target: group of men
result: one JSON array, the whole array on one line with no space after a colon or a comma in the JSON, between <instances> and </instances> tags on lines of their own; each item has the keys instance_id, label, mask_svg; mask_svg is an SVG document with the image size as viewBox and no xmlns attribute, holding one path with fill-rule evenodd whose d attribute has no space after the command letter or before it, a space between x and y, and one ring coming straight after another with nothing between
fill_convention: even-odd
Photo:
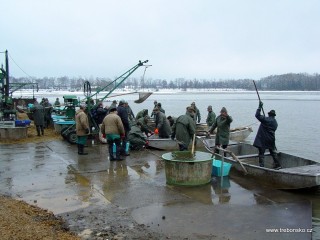
<instances>
[{"instance_id":1,"label":"group of men","mask_svg":"<svg viewBox=\"0 0 320 240\"><path fill-rule=\"evenodd\" d=\"M131 130L131 126L129 122L130 116L129 118L128 108L126 107L127 101L121 100L118 105L112 105L108 108L103 108L103 103L98 103L97 107L92 110L97 112L97 116L95 116L95 120L100 126L101 132L106 139L109 146L108 150L109 152L109 157L110 161L123 160L122 156L129 156L128 148L129 144L128 137L129 133ZM84 147L87 137L90 132L90 127L88 117L86 113L87 104L82 104L77 112L75 117L76 123L76 129L78 149L78 155L87 155L88 153L84 152Z\"/></svg>"},{"instance_id":2,"label":"group of men","mask_svg":"<svg viewBox=\"0 0 320 240\"><path fill-rule=\"evenodd\" d=\"M34 122L37 132L37 136L45 135L44 134L44 129L50 127L52 124L52 113L53 109L52 105L49 101L48 98L42 98L41 102L40 103L36 100L35 100L33 105L29 109L32 114Z\"/></svg>"},{"instance_id":3,"label":"group of men","mask_svg":"<svg viewBox=\"0 0 320 240\"><path fill-rule=\"evenodd\" d=\"M170 115L165 119L164 111L160 111L159 105L155 102L155 107L153 111L155 116L156 128L160 138L168 138L171 130L171 138L176 140L178 143L180 152L181 151L187 150L196 132L196 123L200 123L201 117L199 109L195 106L195 102L192 102L191 106L186 108L186 113L180 116L176 119ZM280 170L281 166L276 154L275 137L275 132L278 125L275 118L276 114L274 109L269 112L267 117L261 114L263 104L260 100L259 106L256 112L255 117L261 122L253 145L258 148L259 154L259 165L264 168L264 154L266 149L268 149L273 159L274 163L273 168ZM230 125L233 120L225 107L222 107L219 117L214 113L210 104L207 109L208 113L206 120L208 128L208 134L212 134L216 128L215 145L224 149L228 147L230 134Z\"/></svg>"},{"instance_id":4,"label":"group of men","mask_svg":"<svg viewBox=\"0 0 320 240\"><path fill-rule=\"evenodd\" d=\"M191 142L196 133L196 123L200 123L201 119L200 112L193 101L186 109L186 113L176 118L170 116L166 117L165 112L160 103L155 100L153 110L150 118L148 115L148 110L144 109L138 113L135 119L132 110L125 106L127 103L121 99L118 106L111 105L107 113L101 121L101 132L106 138L109 145L109 157L111 161L118 160L123 160L121 155L130 155L126 149L129 141L133 149L140 149L144 147L147 142L147 136L154 134L158 134L159 138L170 138L177 141L180 151L188 150ZM266 149L269 149L270 153L274 160L274 168L280 170L281 166L277 158L275 144L275 132L278 125L275 118L276 114L273 109L268 113L268 117L261 115L261 111L263 103L260 102L255 116L261 123L253 145L259 149L259 162L260 166L264 167L264 154ZM215 146L225 148L229 145L230 125L233 120L224 106L220 111L220 115L216 116L210 104L207 109L208 113L206 120L208 128L208 134L212 134L215 129L216 131ZM89 133L89 124L85 122L82 127L82 117L76 113L76 122L79 128L77 126L78 143L79 148L78 153L83 155L83 143L79 134L85 135ZM148 120L154 117L155 128L152 132L148 126ZM81 106L79 112L84 111ZM81 132L80 128L86 130Z\"/></svg>"}]
</instances>

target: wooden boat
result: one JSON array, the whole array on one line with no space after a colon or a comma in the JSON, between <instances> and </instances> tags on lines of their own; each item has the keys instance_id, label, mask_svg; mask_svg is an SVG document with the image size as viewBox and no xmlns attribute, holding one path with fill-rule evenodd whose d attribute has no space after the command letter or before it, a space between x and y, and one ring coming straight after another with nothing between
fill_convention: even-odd
<instances>
[{"instance_id":1,"label":"wooden boat","mask_svg":"<svg viewBox=\"0 0 320 240\"><path fill-rule=\"evenodd\" d=\"M263 182L263 184L266 184L278 189L292 189L317 188L320 184L320 163L313 160L307 159L281 152L278 152L278 158L282 168L278 170L273 169L273 160L271 155L267 152L265 155L265 167L259 167L258 150L250 144L244 143L238 143L228 146L227 150L232 152L236 157L236 159L228 155L224 157L224 161L232 164L232 169L233 169L239 172L244 172L243 166L247 172L246 177L252 177ZM212 142L208 141L205 138L204 142L208 151L213 152L213 147Z\"/></svg>"},{"instance_id":2,"label":"wooden boat","mask_svg":"<svg viewBox=\"0 0 320 240\"><path fill-rule=\"evenodd\" d=\"M161 150L177 150L178 146L176 141L171 139L172 138L160 138L156 135L153 135L147 139L149 143L148 145L149 147ZM230 140L235 142L239 142L243 141L249 136L252 131L252 127L239 127L241 128L236 128L231 130L230 133ZM206 139L206 131L200 130L202 131L197 131L197 135L196 146L199 147L204 147L202 139ZM215 134L211 134L210 136L211 141L214 145Z\"/></svg>"},{"instance_id":3,"label":"wooden boat","mask_svg":"<svg viewBox=\"0 0 320 240\"><path fill-rule=\"evenodd\" d=\"M251 127L240 127L236 128L230 129L230 135L229 139L232 141L237 142L241 142L245 141L245 140L253 131ZM197 136L198 136L202 138L206 138L206 132L208 131L197 131ZM215 138L215 134L211 134L210 137L214 139Z\"/></svg>"}]
</instances>

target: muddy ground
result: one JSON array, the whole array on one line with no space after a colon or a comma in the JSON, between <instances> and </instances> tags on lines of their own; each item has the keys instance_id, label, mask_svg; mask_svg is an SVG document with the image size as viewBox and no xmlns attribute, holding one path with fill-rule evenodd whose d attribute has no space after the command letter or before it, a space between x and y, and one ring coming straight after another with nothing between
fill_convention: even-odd
<instances>
[{"instance_id":1,"label":"muddy ground","mask_svg":"<svg viewBox=\"0 0 320 240\"><path fill-rule=\"evenodd\" d=\"M28 139L12 142L8 140L0 142L0 195L12 197L8 198L0 197L0 221L1 239L76 239L75 235L80 239L218 239L310 239L310 234L267 234L266 228L286 227L291 228L300 227L304 229L311 227L311 205L299 197L290 193L275 191L240 176L236 181L227 178L219 183L214 178L210 184L190 188L167 185L162 157L163 152L147 150L132 152L124 161L110 162L107 156L107 145L89 141L86 150L90 155L78 156L76 147L62 140L61 136L47 129L43 137L35 136L34 128L29 130Z\"/></svg>"},{"instance_id":2,"label":"muddy ground","mask_svg":"<svg viewBox=\"0 0 320 240\"><path fill-rule=\"evenodd\" d=\"M91 240L113 239L189 239L184 237L174 236L173 238L164 233L160 233L150 230L150 226L136 223L128 210L109 203L105 205L105 201L99 198L87 207L68 212L55 215L48 210L37 206L37 199L27 203L19 199L19 196L13 195L9 192L2 189L0 199L0 225L1 239L19 239L23 240L50 239L59 239L63 240L68 239L93 239ZM2 139L0 144L18 145L30 143L36 144L53 141L62 141L61 136L52 129L45 129L45 135L40 137L36 136L35 128L32 124L28 131L28 138L16 140ZM165 215L160 217L165 221ZM1 169L0 174L5 170Z\"/></svg>"}]
</instances>

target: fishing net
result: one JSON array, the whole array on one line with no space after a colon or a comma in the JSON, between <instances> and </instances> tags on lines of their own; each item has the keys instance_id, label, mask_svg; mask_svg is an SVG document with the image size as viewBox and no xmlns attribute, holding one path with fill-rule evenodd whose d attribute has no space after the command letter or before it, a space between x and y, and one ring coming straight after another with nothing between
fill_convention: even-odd
<instances>
[{"instance_id":1,"label":"fishing net","mask_svg":"<svg viewBox=\"0 0 320 240\"><path fill-rule=\"evenodd\" d=\"M136 103L141 103L147 99L152 93L153 92L139 92L139 99L134 101Z\"/></svg>"}]
</instances>

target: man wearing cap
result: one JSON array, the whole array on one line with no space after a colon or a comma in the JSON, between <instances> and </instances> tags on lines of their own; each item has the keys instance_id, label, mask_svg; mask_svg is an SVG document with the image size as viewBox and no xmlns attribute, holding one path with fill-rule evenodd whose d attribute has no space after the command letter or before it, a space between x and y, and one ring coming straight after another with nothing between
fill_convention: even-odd
<instances>
[{"instance_id":1,"label":"man wearing cap","mask_svg":"<svg viewBox=\"0 0 320 240\"><path fill-rule=\"evenodd\" d=\"M102 123L101 126L101 132L106 135L106 137L108 144L109 157L110 161L120 160L124 160L120 157L121 147L121 136L125 135L125 130L122 122L120 117L117 114L117 108L114 107L110 109L110 113L104 118ZM114 157L113 148L114 143L116 147L116 157Z\"/></svg>"},{"instance_id":2,"label":"man wearing cap","mask_svg":"<svg viewBox=\"0 0 320 240\"><path fill-rule=\"evenodd\" d=\"M213 124L216 118L216 114L213 112L212 107L210 104L207 109L208 113L206 121L208 127L211 127Z\"/></svg>"},{"instance_id":3,"label":"man wearing cap","mask_svg":"<svg viewBox=\"0 0 320 240\"><path fill-rule=\"evenodd\" d=\"M217 131L215 141L215 145L218 147L223 146L221 147L225 149L229 143L230 127L232 121L233 121L232 117L228 115L227 109L224 107L221 108L220 114L215 120L211 127L210 127L208 132L212 134L215 129L217 128ZM216 152L219 152L217 149Z\"/></svg>"},{"instance_id":4,"label":"man wearing cap","mask_svg":"<svg viewBox=\"0 0 320 240\"><path fill-rule=\"evenodd\" d=\"M161 112L165 114L165 110L162 108L162 104L159 102L158 104L157 102L157 107L159 110Z\"/></svg>"},{"instance_id":5,"label":"man wearing cap","mask_svg":"<svg viewBox=\"0 0 320 240\"><path fill-rule=\"evenodd\" d=\"M269 151L274 161L273 168L277 170L281 168L281 166L277 158L276 152L275 139L275 131L277 130L278 124L275 118L276 115L275 110L270 110L272 111L268 112L268 117L261 115L261 111L263 104L260 100L259 105L259 106L256 112L255 116L261 123L258 130L256 137L254 141L253 146L257 147L259 151L259 163L260 167L264 167L264 154L266 149L269 149Z\"/></svg>"},{"instance_id":6,"label":"man wearing cap","mask_svg":"<svg viewBox=\"0 0 320 240\"><path fill-rule=\"evenodd\" d=\"M81 155L86 155L89 153L85 153L84 150L84 145L85 145L87 141L87 137L89 133L89 123L87 115L85 112L86 108L86 105L81 103L80 108L76 113L75 117L76 127L77 140L78 150L78 154Z\"/></svg>"},{"instance_id":7,"label":"man wearing cap","mask_svg":"<svg viewBox=\"0 0 320 240\"><path fill-rule=\"evenodd\" d=\"M133 112L127 101L125 101L125 105L124 105L127 110L129 120L131 121L135 119L134 113Z\"/></svg>"},{"instance_id":8,"label":"man wearing cap","mask_svg":"<svg viewBox=\"0 0 320 240\"><path fill-rule=\"evenodd\" d=\"M192 107L187 107L187 109L186 114L179 116L174 123L172 127L172 133L171 138L173 141L175 137L177 141L178 142L179 148L180 151L184 151L188 150L188 147L190 144L196 131L196 125L194 121L193 117L195 113L195 109L191 106Z\"/></svg>"},{"instance_id":9,"label":"man wearing cap","mask_svg":"<svg viewBox=\"0 0 320 240\"><path fill-rule=\"evenodd\" d=\"M192 102L191 105L195 110L195 114L193 118L194 118L194 120L196 123L200 123L201 119L201 117L199 109L196 107L195 102Z\"/></svg>"},{"instance_id":10,"label":"man wearing cap","mask_svg":"<svg viewBox=\"0 0 320 240\"><path fill-rule=\"evenodd\" d=\"M117 101L115 100L113 100L112 103L109 108L109 113L110 111L110 109L115 108L117 108Z\"/></svg>"},{"instance_id":11,"label":"man wearing cap","mask_svg":"<svg viewBox=\"0 0 320 240\"><path fill-rule=\"evenodd\" d=\"M153 109L155 109L157 106L158 103L155 99L154 101L154 105ZM154 111L152 111L151 115L151 119L153 117L155 120L155 115Z\"/></svg>"}]
</instances>

